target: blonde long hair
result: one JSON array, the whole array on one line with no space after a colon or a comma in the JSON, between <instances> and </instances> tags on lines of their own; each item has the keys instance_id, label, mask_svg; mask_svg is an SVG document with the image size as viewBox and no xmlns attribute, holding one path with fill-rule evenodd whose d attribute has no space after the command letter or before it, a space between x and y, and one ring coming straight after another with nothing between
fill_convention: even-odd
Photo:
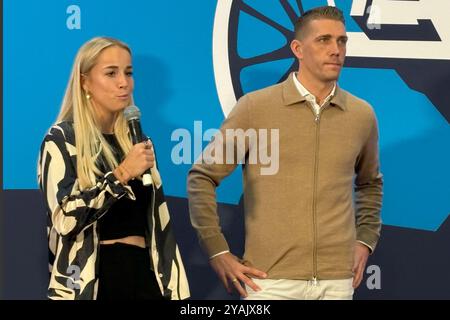
<instances>
[{"instance_id":1,"label":"blonde long hair","mask_svg":"<svg viewBox=\"0 0 450 320\"><path fill-rule=\"evenodd\" d=\"M96 122L94 109L90 100L86 96L87 94L82 87L81 80L82 75L88 73L95 65L98 57L103 50L113 46L117 46L126 50L131 54L130 48L124 43L116 39L105 37L96 37L85 43L79 50L76 56L61 107L61 109L56 121L58 123L62 121L73 121L75 135L77 158L77 174L81 190L88 189L96 184L96 176L100 176L104 174L99 167L98 159L101 155L109 168L113 169L117 167L118 163L113 154L111 147L104 137ZM114 129L115 135L124 154L128 153L132 145L126 120L123 115L123 112L120 112L114 125Z\"/></svg>"}]
</instances>

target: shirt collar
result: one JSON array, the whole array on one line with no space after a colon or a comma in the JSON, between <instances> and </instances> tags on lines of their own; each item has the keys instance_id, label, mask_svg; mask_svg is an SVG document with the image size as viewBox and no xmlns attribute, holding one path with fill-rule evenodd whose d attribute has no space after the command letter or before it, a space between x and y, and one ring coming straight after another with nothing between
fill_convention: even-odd
<instances>
[{"instance_id":1,"label":"shirt collar","mask_svg":"<svg viewBox=\"0 0 450 320\"><path fill-rule=\"evenodd\" d=\"M303 95L299 94L299 92L295 85L293 73L291 73L282 84L282 94L283 102L285 106L289 106L298 103L304 102L306 99ZM336 89L334 97L330 100L330 105L335 105L344 111L347 110L347 93L343 90L336 84Z\"/></svg>"},{"instance_id":2,"label":"shirt collar","mask_svg":"<svg viewBox=\"0 0 450 320\"><path fill-rule=\"evenodd\" d=\"M310 101L315 102L317 101L315 96L308 91L301 83L298 79L297 77L297 73L293 71L292 75L294 82L295 85L299 93L306 98L306 100ZM336 83L335 83L332 90L328 96L327 96L322 104L323 105L327 103L329 101L335 96L336 88Z\"/></svg>"}]
</instances>

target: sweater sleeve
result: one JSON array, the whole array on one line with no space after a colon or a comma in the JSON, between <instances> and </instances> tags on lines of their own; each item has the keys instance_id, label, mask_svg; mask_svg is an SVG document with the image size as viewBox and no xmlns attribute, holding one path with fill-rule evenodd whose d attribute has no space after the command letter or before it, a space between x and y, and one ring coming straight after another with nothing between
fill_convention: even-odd
<instances>
[{"instance_id":1,"label":"sweater sleeve","mask_svg":"<svg viewBox=\"0 0 450 320\"><path fill-rule=\"evenodd\" d=\"M129 186L121 184L111 171L107 172L102 176L98 177L95 185L85 190L81 190L77 176L75 161L75 146L68 142L62 128L58 126L53 126L42 142L38 166L38 178L39 186L44 195L51 222L58 234L63 237L72 237L77 235L105 214L114 202L124 196L136 200L132 190Z\"/></svg>"},{"instance_id":2,"label":"sweater sleeve","mask_svg":"<svg viewBox=\"0 0 450 320\"><path fill-rule=\"evenodd\" d=\"M381 224L381 219L380 214L382 203L383 176L380 171L378 136L378 128L376 119L373 111L372 114L371 128L367 139L358 157L355 168L356 177L355 180L355 195L356 217L356 224L357 240L367 245L373 252L380 236Z\"/></svg>"},{"instance_id":3,"label":"sweater sleeve","mask_svg":"<svg viewBox=\"0 0 450 320\"><path fill-rule=\"evenodd\" d=\"M234 129L233 131L229 130L228 133L242 133L249 127L248 106L249 102L248 96L243 96L238 102L222 125L219 132L203 151L201 158L197 160L190 170L188 175L187 186L190 216L191 222L196 231L199 238L200 244L210 258L220 252L228 251L229 247L221 230L219 223L219 217L217 212L216 193L216 189L222 180L233 172L241 160L241 156L245 156L248 151L249 146L246 140L242 146L235 142L235 136L227 133L227 129ZM230 151L234 151L230 159Z\"/></svg>"}]
</instances>

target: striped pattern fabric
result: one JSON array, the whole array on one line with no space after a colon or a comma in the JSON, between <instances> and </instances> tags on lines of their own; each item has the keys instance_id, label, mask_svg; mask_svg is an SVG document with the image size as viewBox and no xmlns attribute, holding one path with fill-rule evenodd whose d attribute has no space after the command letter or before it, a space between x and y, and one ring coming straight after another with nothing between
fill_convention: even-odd
<instances>
[{"instance_id":1,"label":"striped pattern fabric","mask_svg":"<svg viewBox=\"0 0 450 320\"><path fill-rule=\"evenodd\" d=\"M50 281L48 291L48 299L90 300L96 299L98 282L99 237L97 223L113 204L123 197L136 200L131 187L121 184L110 170L97 179L97 183L89 189L81 191L76 172L76 154L74 130L72 122L62 122L51 127L41 146L38 167L38 181L47 206ZM150 192L153 192L152 199L147 208L147 221L150 232L146 238L153 267L162 295L168 299L184 299L189 297L189 286L178 247L174 237L167 205L164 196L161 180L155 163L152 172L154 182Z\"/></svg>"}]
</instances>

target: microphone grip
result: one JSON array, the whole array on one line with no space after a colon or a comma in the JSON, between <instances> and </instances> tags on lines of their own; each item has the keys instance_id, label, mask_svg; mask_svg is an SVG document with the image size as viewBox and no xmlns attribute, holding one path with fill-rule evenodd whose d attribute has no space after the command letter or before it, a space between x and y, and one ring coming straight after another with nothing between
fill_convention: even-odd
<instances>
[{"instance_id":1,"label":"microphone grip","mask_svg":"<svg viewBox=\"0 0 450 320\"><path fill-rule=\"evenodd\" d=\"M137 144L144 141L144 136L143 136L141 127L140 122L138 119L133 119L128 121L131 138L133 145ZM151 176L151 172L148 168L144 173L142 177L143 185L145 186L149 186L153 184L153 180Z\"/></svg>"},{"instance_id":2,"label":"microphone grip","mask_svg":"<svg viewBox=\"0 0 450 320\"><path fill-rule=\"evenodd\" d=\"M143 135L140 123L141 122L137 119L132 119L128 121L129 127L132 143L134 145L144 141L143 136Z\"/></svg>"}]
</instances>

